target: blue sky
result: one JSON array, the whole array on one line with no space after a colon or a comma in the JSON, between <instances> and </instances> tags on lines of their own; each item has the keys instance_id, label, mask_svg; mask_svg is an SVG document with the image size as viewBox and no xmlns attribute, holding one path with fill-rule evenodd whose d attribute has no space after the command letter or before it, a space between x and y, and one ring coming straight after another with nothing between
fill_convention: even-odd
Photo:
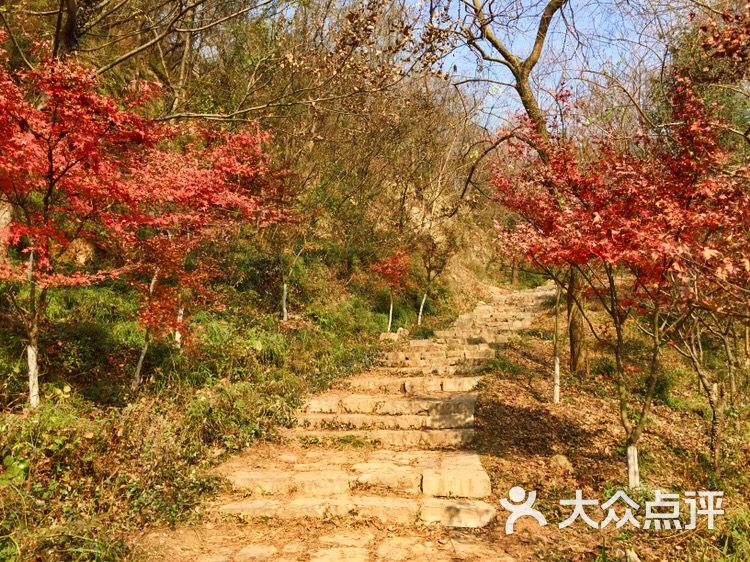
<instances>
[{"instance_id":1,"label":"blue sky","mask_svg":"<svg viewBox=\"0 0 750 562\"><path fill-rule=\"evenodd\" d=\"M592 80L602 81L602 73L620 77L637 70L658 67L665 54L665 39L669 37L675 13L686 14L688 10L673 3L662 5L651 1L644 7L635 2L604 2L571 0L555 18L549 32L542 58L532 76L541 105L547 106L553 103L551 93L559 89L562 83L575 94L583 94L590 86ZM506 30L498 26L497 33L516 56L524 57L530 52L536 33L539 16L545 4L526 1L516 2L507 0L491 2L498 11L506 6L522 8L514 14L519 17ZM463 86L483 96L486 124L491 129L521 110L516 94L510 87L485 83L480 85ZM446 70L450 70L455 82L480 76L497 82L512 82L512 77L504 65L489 63L477 64L477 57L467 48L460 48L446 58ZM465 12L465 8L458 8L460 2L454 2L451 8L453 17ZM511 21L511 13L505 13L498 21Z\"/></svg>"}]
</instances>

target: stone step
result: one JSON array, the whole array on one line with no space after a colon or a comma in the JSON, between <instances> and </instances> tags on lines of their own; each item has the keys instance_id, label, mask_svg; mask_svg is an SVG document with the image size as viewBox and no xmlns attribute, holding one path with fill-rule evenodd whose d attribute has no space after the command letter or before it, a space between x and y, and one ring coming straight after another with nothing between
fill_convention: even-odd
<instances>
[{"instance_id":1,"label":"stone step","mask_svg":"<svg viewBox=\"0 0 750 562\"><path fill-rule=\"evenodd\" d=\"M510 320L508 319L498 319L495 318L491 319L487 319L475 321L475 325L484 329L502 331L511 331L523 329L533 324L534 319L530 318Z\"/></svg>"},{"instance_id":2,"label":"stone step","mask_svg":"<svg viewBox=\"0 0 750 562\"><path fill-rule=\"evenodd\" d=\"M484 354L480 357L464 358L456 358L441 364L433 364L418 361L412 362L388 363L380 365L383 367L400 371L405 374L414 375L464 375L473 373L481 370L490 361L495 358L495 349L490 353Z\"/></svg>"},{"instance_id":3,"label":"stone step","mask_svg":"<svg viewBox=\"0 0 750 562\"><path fill-rule=\"evenodd\" d=\"M526 329L533 324L533 319L508 321L504 320L488 319L484 320L480 319L473 319L457 323L454 327L448 329L439 333L443 334L446 332L449 334L462 335L469 337L475 335L476 332L481 330L498 334Z\"/></svg>"},{"instance_id":4,"label":"stone step","mask_svg":"<svg viewBox=\"0 0 750 562\"><path fill-rule=\"evenodd\" d=\"M448 351L447 346L444 346L439 353L435 353L411 350L409 351L395 351L386 353L383 357L385 362L400 362L417 360L438 362L447 358Z\"/></svg>"},{"instance_id":5,"label":"stone step","mask_svg":"<svg viewBox=\"0 0 750 562\"><path fill-rule=\"evenodd\" d=\"M354 390L384 393L420 394L425 393L445 393L468 392L474 389L482 377L476 376L432 377L417 376L413 377L400 377L367 376L353 378L347 381L349 388Z\"/></svg>"},{"instance_id":6,"label":"stone step","mask_svg":"<svg viewBox=\"0 0 750 562\"><path fill-rule=\"evenodd\" d=\"M332 467L309 470L237 470L225 475L235 488L256 495L297 495L332 496L352 493L364 489L382 489L392 493L438 497L485 499L492 493L489 477L482 467L477 455L457 456L446 455L440 464L430 467L413 466L373 459L344 467Z\"/></svg>"},{"instance_id":7,"label":"stone step","mask_svg":"<svg viewBox=\"0 0 750 562\"><path fill-rule=\"evenodd\" d=\"M487 306L488 308L479 309L480 312L491 309L495 313L507 313L509 314L516 313L523 310L526 306L539 306L543 305L548 297L544 295L531 295L522 299L517 297L501 299L489 305L481 305L482 307Z\"/></svg>"},{"instance_id":8,"label":"stone step","mask_svg":"<svg viewBox=\"0 0 750 562\"><path fill-rule=\"evenodd\" d=\"M480 343L464 351L457 351L446 357L439 360L424 359L416 357L387 358L383 361L383 365L387 367L416 367L433 370L466 365L474 366L482 364L487 361L495 358L495 350L487 343L482 339Z\"/></svg>"},{"instance_id":9,"label":"stone step","mask_svg":"<svg viewBox=\"0 0 750 562\"><path fill-rule=\"evenodd\" d=\"M268 499L249 499L223 505L218 510L223 513L242 516L287 519L313 518L318 519L352 517L376 519L387 524L412 525L418 522L441 524L448 527L469 528L478 528L486 526L495 518L496 509L488 503L480 500L470 500L431 498L423 499L382 496L347 495L336 497L324 497L307 496L288 500Z\"/></svg>"},{"instance_id":10,"label":"stone step","mask_svg":"<svg viewBox=\"0 0 750 562\"><path fill-rule=\"evenodd\" d=\"M385 365L381 370L387 373L393 373L394 376L403 375L410 375L414 376L425 375L456 375L473 373L481 370L482 365L457 365L441 366L437 367L433 366L391 366Z\"/></svg>"},{"instance_id":11,"label":"stone step","mask_svg":"<svg viewBox=\"0 0 750 562\"><path fill-rule=\"evenodd\" d=\"M497 308L501 310L504 308L508 310L527 312L539 311L550 297L554 297L554 293L550 294L551 295L544 294L521 296L515 296L504 300L497 304Z\"/></svg>"},{"instance_id":12,"label":"stone step","mask_svg":"<svg viewBox=\"0 0 750 562\"><path fill-rule=\"evenodd\" d=\"M450 331L441 331L439 337L445 342L448 349L448 353L455 350L466 350L489 341L503 343L507 341L509 333L504 331L488 330Z\"/></svg>"},{"instance_id":13,"label":"stone step","mask_svg":"<svg viewBox=\"0 0 750 562\"><path fill-rule=\"evenodd\" d=\"M351 442L357 440L367 443L379 445L386 448L403 449L453 449L465 447L471 444L474 438L474 427L468 428L405 430L373 430L367 431L310 429L306 428L297 428L290 430L286 433L289 437L311 442L329 441L344 442Z\"/></svg>"},{"instance_id":14,"label":"stone step","mask_svg":"<svg viewBox=\"0 0 750 562\"><path fill-rule=\"evenodd\" d=\"M473 415L477 397L476 393L468 393L449 396L412 396L408 397L387 395L359 394L347 394L327 393L307 400L301 411L312 413L376 414L393 416L400 415L428 415L435 416L449 414L456 414Z\"/></svg>"},{"instance_id":15,"label":"stone step","mask_svg":"<svg viewBox=\"0 0 750 562\"><path fill-rule=\"evenodd\" d=\"M441 344L437 342L433 339L409 339L408 345L410 350L423 350L427 349L436 350L440 350Z\"/></svg>"},{"instance_id":16,"label":"stone step","mask_svg":"<svg viewBox=\"0 0 750 562\"><path fill-rule=\"evenodd\" d=\"M456 466L451 468L431 469L426 469L422 474L421 491L424 496L459 498L485 498L491 494L491 485L489 476L480 465L476 467L466 467Z\"/></svg>"},{"instance_id":17,"label":"stone step","mask_svg":"<svg viewBox=\"0 0 750 562\"><path fill-rule=\"evenodd\" d=\"M310 428L333 429L365 429L390 430L441 429L470 428L474 422L474 416L473 411L469 413L456 413L425 415L402 414L398 415L387 415L352 413L323 413L311 412L301 414L298 418L298 423L301 427Z\"/></svg>"},{"instance_id":18,"label":"stone step","mask_svg":"<svg viewBox=\"0 0 750 562\"><path fill-rule=\"evenodd\" d=\"M440 524L447 527L460 528L481 528L492 522L496 515L496 510L492 505L483 501L471 500L429 498L424 500L421 505L419 515L422 522L430 524Z\"/></svg>"},{"instance_id":19,"label":"stone step","mask_svg":"<svg viewBox=\"0 0 750 562\"><path fill-rule=\"evenodd\" d=\"M344 471L331 469L332 470L292 471L252 470L246 471L242 470L231 473L227 477L236 489L243 490L254 495L283 495L295 493L324 496L342 494L348 494L350 490L350 474Z\"/></svg>"}]
</instances>

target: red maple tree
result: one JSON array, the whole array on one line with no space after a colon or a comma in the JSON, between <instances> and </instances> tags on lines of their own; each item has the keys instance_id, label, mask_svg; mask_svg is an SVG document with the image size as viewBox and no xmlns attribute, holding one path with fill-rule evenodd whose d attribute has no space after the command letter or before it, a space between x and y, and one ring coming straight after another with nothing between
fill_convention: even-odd
<instances>
[{"instance_id":1,"label":"red maple tree","mask_svg":"<svg viewBox=\"0 0 750 562\"><path fill-rule=\"evenodd\" d=\"M390 303L389 304L389 318L387 332L391 331L393 315L394 292L404 288L406 285L410 260L410 256L407 251L403 249L399 249L371 265L371 270L380 276L384 281L389 290Z\"/></svg>"},{"instance_id":2,"label":"red maple tree","mask_svg":"<svg viewBox=\"0 0 750 562\"><path fill-rule=\"evenodd\" d=\"M208 241L225 239L231 227L251 220L263 225L281 217L269 202L269 166L262 147L268 135L249 129L232 134L220 131L204 136L150 121L137 114L135 102L121 108L114 100L97 92L97 83L91 71L72 62L49 59L34 70L13 74L0 67L0 201L12 207L11 221L0 235L7 257L0 265L0 279L17 287L8 293L14 308L26 331L30 407L39 405L38 366L39 340L51 288L87 285L128 273L134 279L143 274L146 297L142 320L151 329L175 325L165 317L176 318L176 297L185 286L202 291L206 273L200 262L188 267L185 259ZM108 256L89 267L70 259L70 248L84 243Z\"/></svg>"},{"instance_id":3,"label":"red maple tree","mask_svg":"<svg viewBox=\"0 0 750 562\"><path fill-rule=\"evenodd\" d=\"M707 110L687 79L677 75L671 103L675 125L658 135L644 134L634 139L626 150L606 135L586 141L594 149L585 154L574 138L540 139L530 126L522 135L544 150L547 159L535 158L527 143L515 143L510 150L521 164L509 173L507 166L497 168L493 179L499 202L524 219L514 228L497 227L503 244L520 252L552 273L556 266L572 266L582 274L591 295L597 297L612 319L620 412L628 446L630 485L638 485L637 443L647 418L656 380L660 347L665 343L664 322L675 299L694 300L709 293L691 288L697 273L723 286L725 293L735 287L739 296L750 279L750 266L744 254L750 223L750 195L746 190L747 165L742 170L727 166L727 156L717 140L721 127L710 120ZM626 385L639 369L629 364L624 353L624 324L628 320L643 322L642 329L653 339L652 360L646 394L633 423ZM714 306L717 302L701 302L704 307Z\"/></svg>"}]
</instances>

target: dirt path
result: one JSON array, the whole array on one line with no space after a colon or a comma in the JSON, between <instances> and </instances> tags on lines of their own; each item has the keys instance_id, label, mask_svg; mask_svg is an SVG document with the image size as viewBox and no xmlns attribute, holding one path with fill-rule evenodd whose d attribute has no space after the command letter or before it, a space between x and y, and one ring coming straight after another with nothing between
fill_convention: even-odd
<instances>
[{"instance_id":1,"label":"dirt path","mask_svg":"<svg viewBox=\"0 0 750 562\"><path fill-rule=\"evenodd\" d=\"M490 303L480 303L472 312L461 315L451 327L426 340L413 340L385 354L379 368L341 382L336 388L308 399L299 416L297 427L287 432L282 443L259 445L219 467L218 472L232 483L234 493L220 497L207 507L202 527L149 533L140 545L149 560L213 562L279 561L470 560L512 560L497 543L480 530L495 520L496 507L487 501L491 495L490 479L475 451L470 449L474 434L474 413L481 370L513 331L529 327L542 302L554 292L550 287L496 295Z\"/></svg>"}]
</instances>

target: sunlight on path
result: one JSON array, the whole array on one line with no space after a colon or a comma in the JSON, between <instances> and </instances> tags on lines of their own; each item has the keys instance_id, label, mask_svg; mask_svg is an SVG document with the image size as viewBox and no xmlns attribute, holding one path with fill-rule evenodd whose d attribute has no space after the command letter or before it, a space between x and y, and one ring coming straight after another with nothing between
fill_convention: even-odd
<instances>
[{"instance_id":1,"label":"sunlight on path","mask_svg":"<svg viewBox=\"0 0 750 562\"><path fill-rule=\"evenodd\" d=\"M492 493L490 480L477 454L469 449L474 436L474 413L481 373L512 332L528 327L544 301L555 293L551 286L497 295L491 303L479 303L472 312L460 316L449 329L437 332L433 338L408 341L383 355L381 366L342 382L327 393L309 397L299 414L297 427L286 432L282 444L260 444L216 469L231 482L234 494L216 499L202 528L149 534L143 547L154 560L213 562L242 562L252 560L366 561L371 560L512 560L502 549L463 529L479 529L492 523L497 509L489 500Z\"/></svg>"}]
</instances>

